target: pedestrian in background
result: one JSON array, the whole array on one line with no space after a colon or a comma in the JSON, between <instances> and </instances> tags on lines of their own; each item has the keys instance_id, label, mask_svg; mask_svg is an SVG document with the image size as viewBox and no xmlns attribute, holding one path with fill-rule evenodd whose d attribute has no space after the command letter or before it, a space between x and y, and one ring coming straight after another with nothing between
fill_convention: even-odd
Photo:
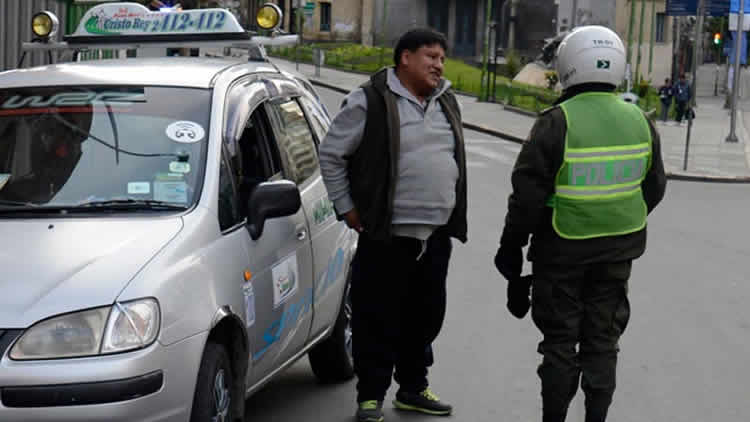
<instances>
[{"instance_id":1,"label":"pedestrian in background","mask_svg":"<svg viewBox=\"0 0 750 422\"><path fill-rule=\"evenodd\" d=\"M661 120L666 123L668 119L669 110L671 107L673 101L674 91L670 78L665 78L664 85L660 87L658 93L660 98L661 106Z\"/></svg>"},{"instance_id":2,"label":"pedestrian in background","mask_svg":"<svg viewBox=\"0 0 750 422\"><path fill-rule=\"evenodd\" d=\"M514 317L523 318L531 305L533 321L544 336L537 350L544 357L537 371L542 383L543 422L565 422L569 406L580 385L585 394L586 422L605 422L614 391L619 338L625 330L629 319L628 285L632 261L645 253L647 216L663 198L666 181L661 155L659 136L654 126L637 105L625 102L612 92L624 79L626 58L623 43L615 32L603 26L584 26L576 29L562 41L558 49L557 68L564 91L557 104L538 118L516 161L511 177L513 187L495 264L500 273L508 280L507 306ZM532 236L527 258L532 262L532 275L522 277L523 250Z\"/></svg>"},{"instance_id":3,"label":"pedestrian in background","mask_svg":"<svg viewBox=\"0 0 750 422\"><path fill-rule=\"evenodd\" d=\"M676 105L676 124L680 125L688 110L688 103L691 99L690 84L686 80L685 75L681 73L679 80L675 85L673 89Z\"/></svg>"},{"instance_id":4,"label":"pedestrian in background","mask_svg":"<svg viewBox=\"0 0 750 422\"><path fill-rule=\"evenodd\" d=\"M358 247L353 261L351 287L354 370L357 376L357 420L363 422L384 421L382 404L393 375L399 386L394 403L396 408L436 415L449 415L453 409L431 391L427 380L428 369L434 362L432 345L442 326L446 309L446 279L452 248L451 237L467 242L467 190L465 154L460 109L449 82L442 77L447 42L444 35L428 29L413 29L404 34L396 44L393 66L379 71L366 83L348 95L320 147L320 163L322 176L337 213L353 229L359 232Z\"/></svg>"}]
</instances>

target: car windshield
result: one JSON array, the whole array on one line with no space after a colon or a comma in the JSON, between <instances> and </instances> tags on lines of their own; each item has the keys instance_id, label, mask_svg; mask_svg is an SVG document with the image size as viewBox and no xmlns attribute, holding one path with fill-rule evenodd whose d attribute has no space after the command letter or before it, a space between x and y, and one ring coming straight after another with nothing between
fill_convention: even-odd
<instances>
[{"instance_id":1,"label":"car windshield","mask_svg":"<svg viewBox=\"0 0 750 422\"><path fill-rule=\"evenodd\" d=\"M210 90L203 89L157 87L102 87L61 87L0 89L0 211L59 209L187 209L198 197L205 160L210 110Z\"/></svg>"}]
</instances>

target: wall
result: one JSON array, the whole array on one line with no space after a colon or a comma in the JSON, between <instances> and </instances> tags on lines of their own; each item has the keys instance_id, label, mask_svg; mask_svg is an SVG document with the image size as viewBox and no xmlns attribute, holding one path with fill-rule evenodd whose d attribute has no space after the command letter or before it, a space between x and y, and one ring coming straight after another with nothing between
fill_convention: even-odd
<instances>
[{"instance_id":1,"label":"wall","mask_svg":"<svg viewBox=\"0 0 750 422\"><path fill-rule=\"evenodd\" d=\"M55 0L0 0L0 71L16 68L22 54L21 43L31 41L32 35L30 24L32 16L39 11L47 10L55 14L61 23L56 38L60 42L65 31L66 17L66 6L67 2ZM30 67L48 63L46 53L34 52L26 55L23 67Z\"/></svg>"},{"instance_id":2,"label":"wall","mask_svg":"<svg viewBox=\"0 0 750 422\"><path fill-rule=\"evenodd\" d=\"M653 70L649 74L649 50L651 35L652 13L651 15L652 5L651 1L646 1L646 5L643 26L643 42L640 46L641 56L640 74L645 78L651 80L654 85L660 85L666 77L670 76L672 61L672 31L673 17L666 17L664 42L654 42L653 65ZM616 19L616 27L614 28L627 47L631 9L631 0L617 0ZM639 33L640 29L641 1L636 1L635 16L633 25L631 61L634 78L637 59ZM663 13L665 9L665 0L656 0L656 13Z\"/></svg>"},{"instance_id":3,"label":"wall","mask_svg":"<svg viewBox=\"0 0 750 422\"><path fill-rule=\"evenodd\" d=\"M389 47L393 47L399 36L409 29L414 27L427 25L427 0L387 0L388 9L386 14L385 37L382 36L383 8L384 0L376 0L374 6L375 23L373 28L375 43L379 45L383 43Z\"/></svg>"},{"instance_id":4,"label":"wall","mask_svg":"<svg viewBox=\"0 0 750 422\"><path fill-rule=\"evenodd\" d=\"M362 0L343 0L321 1L316 0L313 15L311 18L306 17L304 28L304 40L331 41L347 41L360 42L362 37L361 26L362 28ZM321 3L330 3L331 13L330 31L321 31L320 27L321 19Z\"/></svg>"}]
</instances>

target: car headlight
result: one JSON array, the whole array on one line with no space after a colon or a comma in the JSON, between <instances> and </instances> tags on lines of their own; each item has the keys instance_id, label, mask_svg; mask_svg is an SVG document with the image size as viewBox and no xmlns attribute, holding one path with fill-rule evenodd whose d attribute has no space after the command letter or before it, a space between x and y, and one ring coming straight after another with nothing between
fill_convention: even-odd
<instances>
[{"instance_id":1,"label":"car headlight","mask_svg":"<svg viewBox=\"0 0 750 422\"><path fill-rule=\"evenodd\" d=\"M145 347L154 342L159 332L160 320L160 310L157 301L149 298L123 303L116 302L113 306L87 310L55 317L41 322L28 329L15 344L11 350L10 357L15 360L33 360L90 356L128 351Z\"/></svg>"}]
</instances>

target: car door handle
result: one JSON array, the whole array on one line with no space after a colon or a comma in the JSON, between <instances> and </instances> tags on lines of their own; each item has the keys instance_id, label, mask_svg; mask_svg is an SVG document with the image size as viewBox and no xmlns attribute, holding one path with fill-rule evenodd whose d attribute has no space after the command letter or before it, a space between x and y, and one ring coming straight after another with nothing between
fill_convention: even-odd
<instances>
[{"instance_id":1,"label":"car door handle","mask_svg":"<svg viewBox=\"0 0 750 422\"><path fill-rule=\"evenodd\" d=\"M307 237L307 229L303 226L298 226L296 236L299 241L304 241Z\"/></svg>"}]
</instances>

